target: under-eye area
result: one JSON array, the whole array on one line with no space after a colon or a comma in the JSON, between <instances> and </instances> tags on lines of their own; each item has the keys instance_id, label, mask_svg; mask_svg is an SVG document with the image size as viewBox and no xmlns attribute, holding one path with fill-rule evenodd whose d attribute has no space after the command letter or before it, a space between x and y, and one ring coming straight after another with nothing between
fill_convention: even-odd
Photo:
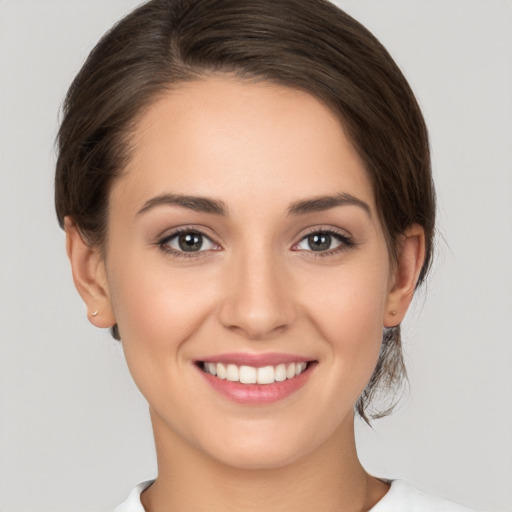
<instances>
[{"instance_id":1,"label":"under-eye area","mask_svg":"<svg viewBox=\"0 0 512 512\"><path fill-rule=\"evenodd\" d=\"M225 363L200 361L196 364L202 371L219 379L244 384L255 384L266 385L293 379L310 369L316 363L315 361L303 362L282 363L275 365L269 365L261 367L256 367L245 365L238 365L230 363Z\"/></svg>"}]
</instances>

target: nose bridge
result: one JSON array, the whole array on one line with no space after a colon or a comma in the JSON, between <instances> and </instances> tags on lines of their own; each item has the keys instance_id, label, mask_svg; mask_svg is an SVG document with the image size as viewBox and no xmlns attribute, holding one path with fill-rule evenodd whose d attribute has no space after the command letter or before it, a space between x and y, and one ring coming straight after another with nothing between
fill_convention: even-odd
<instances>
[{"instance_id":1,"label":"nose bridge","mask_svg":"<svg viewBox=\"0 0 512 512\"><path fill-rule=\"evenodd\" d=\"M286 276L287 274L280 260L275 255L269 244L261 244L257 250L253 245L232 255L227 272L227 292L221 308L220 315L221 321L226 327L244 332L249 339L261 339L266 338L283 329L294 320L294 312Z\"/></svg>"}]
</instances>

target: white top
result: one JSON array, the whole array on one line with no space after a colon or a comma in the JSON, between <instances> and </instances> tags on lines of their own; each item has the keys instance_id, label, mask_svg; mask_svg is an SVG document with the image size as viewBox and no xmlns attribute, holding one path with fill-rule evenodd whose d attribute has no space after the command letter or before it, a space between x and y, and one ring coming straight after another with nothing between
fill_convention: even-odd
<instances>
[{"instance_id":1,"label":"white top","mask_svg":"<svg viewBox=\"0 0 512 512\"><path fill-rule=\"evenodd\" d=\"M470 509L447 500L435 497L427 494L419 490L410 484L403 480L392 480L390 489L384 497L368 512L475 512ZM142 483L135 487L130 494L127 500L117 507L114 512L145 512L140 500L140 494L154 482L152 480Z\"/></svg>"}]
</instances>

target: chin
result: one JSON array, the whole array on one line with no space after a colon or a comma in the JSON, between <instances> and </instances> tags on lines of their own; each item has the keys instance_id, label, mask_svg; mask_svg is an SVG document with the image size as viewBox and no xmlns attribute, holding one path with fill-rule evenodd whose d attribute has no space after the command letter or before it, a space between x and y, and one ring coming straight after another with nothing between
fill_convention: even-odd
<instances>
[{"instance_id":1,"label":"chin","mask_svg":"<svg viewBox=\"0 0 512 512\"><path fill-rule=\"evenodd\" d=\"M290 439L289 435L287 439L262 437L261 434L256 438L254 437L250 440L246 437L234 439L232 436L229 442L220 442L206 451L215 459L222 464L235 468L250 470L268 470L280 468L288 465L298 460L303 457L308 453L307 444L298 440ZM309 446L312 451L314 446Z\"/></svg>"},{"instance_id":2,"label":"chin","mask_svg":"<svg viewBox=\"0 0 512 512\"><path fill-rule=\"evenodd\" d=\"M239 469L250 470L270 470L284 467L292 463L304 454L299 454L294 450L285 451L277 448L274 450L268 449L265 451L254 451L246 449L235 453L230 451L229 453L224 452L218 455L218 461L228 466Z\"/></svg>"}]
</instances>

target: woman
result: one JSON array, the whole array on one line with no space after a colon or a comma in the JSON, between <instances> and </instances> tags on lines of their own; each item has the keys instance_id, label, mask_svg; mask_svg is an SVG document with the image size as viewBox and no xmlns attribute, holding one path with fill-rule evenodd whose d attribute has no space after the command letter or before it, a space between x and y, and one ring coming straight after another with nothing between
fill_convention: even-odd
<instances>
[{"instance_id":1,"label":"woman","mask_svg":"<svg viewBox=\"0 0 512 512\"><path fill-rule=\"evenodd\" d=\"M90 321L98 327L109 327L122 345L133 378L149 404L158 458L158 478L138 486L119 510L444 510L466 510L459 506L425 495L402 481L386 482L367 474L358 459L354 439L354 411L367 421L391 412L392 404L381 410L375 396L396 390L404 376L399 329L415 290L427 275L432 253L435 207L426 127L410 88L387 52L367 30L337 8L321 0L151 0L123 19L96 46L68 92L60 134L56 179L56 212L65 231L75 284L88 309Z\"/></svg>"}]
</instances>

